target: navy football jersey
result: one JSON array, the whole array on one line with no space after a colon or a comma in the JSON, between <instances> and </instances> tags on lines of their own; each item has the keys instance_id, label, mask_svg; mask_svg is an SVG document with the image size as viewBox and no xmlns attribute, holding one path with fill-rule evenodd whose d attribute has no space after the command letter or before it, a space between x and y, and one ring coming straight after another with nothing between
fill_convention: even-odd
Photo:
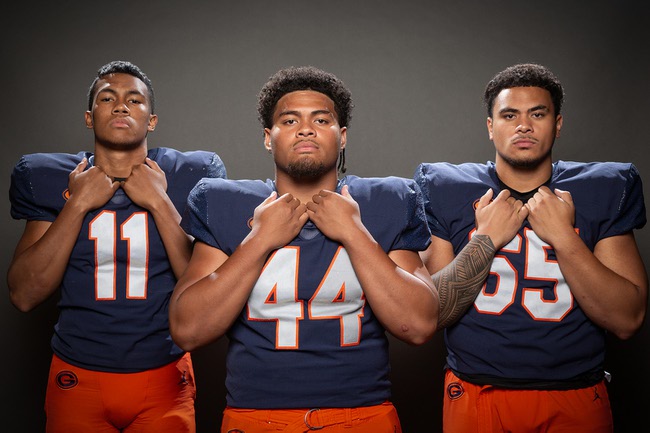
<instances>
[{"instance_id":1,"label":"navy football jersey","mask_svg":"<svg viewBox=\"0 0 650 433\"><path fill-rule=\"evenodd\" d=\"M162 366L179 358L184 352L172 342L168 328L168 303L176 281L164 247L153 218L148 211L134 204L120 187L106 205L88 213L85 217L61 284L60 313L52 341L53 351L67 362L88 369L111 372L135 372ZM25 155L17 163L12 174L10 191L11 215L16 219L54 221L66 202L69 174L85 156L91 166L95 157L89 151L76 154L44 153ZM226 171L220 158L212 152L200 151L182 153L168 148L149 149L148 157L157 162L165 173L168 185L167 194L181 215L190 190L202 177L226 177Z\"/></svg>"},{"instance_id":2,"label":"navy football jersey","mask_svg":"<svg viewBox=\"0 0 650 433\"><path fill-rule=\"evenodd\" d=\"M574 298L560 270L553 249L536 235L526 220L513 240L496 253L487 281L474 304L457 324L447 329L445 335L448 352L447 363L455 372L474 378L488 378L487 383L561 383L602 373L605 345L605 332L586 317ZM598 241L604 238L623 234L644 225L646 221L642 185L638 172L632 164L614 163L582 163L559 161L553 164L549 187L569 191L575 203L575 228L591 252ZM446 163L420 164L414 176L423 193L428 221L432 234L452 243L456 255L467 244L475 229L475 203L491 187L497 196L500 190L494 163L482 164L469 163L456 165Z\"/></svg>"},{"instance_id":3,"label":"navy football jersey","mask_svg":"<svg viewBox=\"0 0 650 433\"><path fill-rule=\"evenodd\" d=\"M351 407L379 404L390 398L388 343L384 329L365 300L364 294L344 247L326 237L309 220L295 239L269 256L244 309L229 331L229 347L227 357L227 404L232 407L249 408ZM421 195L414 181L400 178L367 179L347 176L338 182L337 192L346 183L352 197L358 202L363 223L384 251L425 249L430 241ZM249 232L254 209L276 189L273 181L204 179L191 191L182 226L200 241L231 255Z\"/></svg>"}]
</instances>

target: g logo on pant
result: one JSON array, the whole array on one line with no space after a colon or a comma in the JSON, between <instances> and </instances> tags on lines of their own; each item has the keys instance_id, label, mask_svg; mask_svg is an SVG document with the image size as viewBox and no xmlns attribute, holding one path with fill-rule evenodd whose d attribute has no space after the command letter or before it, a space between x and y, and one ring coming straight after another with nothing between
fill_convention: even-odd
<instances>
[{"instance_id":1,"label":"g logo on pant","mask_svg":"<svg viewBox=\"0 0 650 433\"><path fill-rule=\"evenodd\" d=\"M78 379L75 373L69 370L63 370L57 373L55 380L57 385L61 389L65 390L73 388L78 384Z\"/></svg>"},{"instance_id":2,"label":"g logo on pant","mask_svg":"<svg viewBox=\"0 0 650 433\"><path fill-rule=\"evenodd\" d=\"M448 385L447 390L447 395L450 400L455 400L461 397L464 393L464 389L460 383L457 382L453 382Z\"/></svg>"}]
</instances>

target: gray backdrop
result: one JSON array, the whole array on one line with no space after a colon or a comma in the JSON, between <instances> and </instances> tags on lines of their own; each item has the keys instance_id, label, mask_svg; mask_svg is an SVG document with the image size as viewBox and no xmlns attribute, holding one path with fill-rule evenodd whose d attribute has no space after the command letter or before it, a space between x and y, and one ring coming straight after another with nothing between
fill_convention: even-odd
<instances>
[{"instance_id":1,"label":"gray backdrop","mask_svg":"<svg viewBox=\"0 0 650 433\"><path fill-rule=\"evenodd\" d=\"M271 157L263 150L262 131L255 116L256 94L267 78L279 68L294 65L313 65L337 74L351 89L356 105L348 135L348 172L364 176L410 176L422 161L483 162L494 157L493 147L487 136L481 96L485 83L497 72L514 63L532 61L547 65L560 77L567 91L562 137L556 144L556 159L633 161L646 181L650 178L650 162L646 153L650 70L648 16L643 1L542 2L504 1L324 1L151 2L118 0L109 2L14 2L3 7L0 30L2 37L0 160L0 188L7 193L11 169L22 153L92 150L92 133L83 126L87 89L97 68L110 60L129 60L140 66L153 80L157 98L158 127L150 137L150 147L169 146L184 150L203 149L216 150L226 163L230 178L265 178L273 176ZM50 359L49 341L57 315L55 298L27 314L18 313L4 295L0 299L5 400L0 423L4 432L40 432L44 425L43 406L46 377ZM421 348L390 340L395 400L406 433L441 431L442 377L445 351L440 334ZM648 366L650 334L647 325L630 341L609 341L607 367L614 377L610 387L617 432L634 431L650 402ZM224 339L194 353L198 386L197 417L199 433L217 432L224 403L224 352L226 344ZM24 223L10 219L7 195L0 203L2 240L0 270L4 274ZM650 228L637 233L639 247L646 263L650 257Z\"/></svg>"}]
</instances>

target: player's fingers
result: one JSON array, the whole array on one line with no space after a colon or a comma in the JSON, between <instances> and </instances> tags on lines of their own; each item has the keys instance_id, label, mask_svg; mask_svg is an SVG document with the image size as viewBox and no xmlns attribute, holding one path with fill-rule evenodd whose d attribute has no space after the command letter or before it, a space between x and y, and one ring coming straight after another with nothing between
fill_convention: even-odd
<instances>
[{"instance_id":1,"label":"player's fingers","mask_svg":"<svg viewBox=\"0 0 650 433\"><path fill-rule=\"evenodd\" d=\"M546 186L541 186L538 190L536 194L540 194L542 196L547 196L552 195L551 190Z\"/></svg>"},{"instance_id":2,"label":"player's fingers","mask_svg":"<svg viewBox=\"0 0 650 433\"><path fill-rule=\"evenodd\" d=\"M146 157L145 161L145 165L153 169L158 172L162 172L162 170L157 162L153 160L148 157Z\"/></svg>"},{"instance_id":3,"label":"player's fingers","mask_svg":"<svg viewBox=\"0 0 650 433\"><path fill-rule=\"evenodd\" d=\"M570 192L556 188L555 188L554 192L557 196L563 200L568 203L573 203L573 200L571 195Z\"/></svg>"},{"instance_id":4,"label":"player's fingers","mask_svg":"<svg viewBox=\"0 0 650 433\"><path fill-rule=\"evenodd\" d=\"M494 192L490 187L483 196L481 196L477 205L477 210L483 208L489 204L494 194Z\"/></svg>"},{"instance_id":5,"label":"player's fingers","mask_svg":"<svg viewBox=\"0 0 650 433\"><path fill-rule=\"evenodd\" d=\"M521 224L528 216L530 211L530 210L528 206L527 205L522 203L521 207L518 210L517 214L517 218Z\"/></svg>"},{"instance_id":6,"label":"player's fingers","mask_svg":"<svg viewBox=\"0 0 650 433\"><path fill-rule=\"evenodd\" d=\"M88 163L88 162L87 158L84 157L81 161L81 162L77 164L77 165L73 171L73 173L80 173L87 167Z\"/></svg>"},{"instance_id":7,"label":"player's fingers","mask_svg":"<svg viewBox=\"0 0 650 433\"><path fill-rule=\"evenodd\" d=\"M351 196L349 192L349 187L348 185L344 185L341 189L341 195L348 198L351 198Z\"/></svg>"},{"instance_id":8,"label":"player's fingers","mask_svg":"<svg viewBox=\"0 0 650 433\"><path fill-rule=\"evenodd\" d=\"M277 193L276 191L272 191L270 195L262 202L263 206L264 204L268 204L274 201L277 197Z\"/></svg>"}]
</instances>

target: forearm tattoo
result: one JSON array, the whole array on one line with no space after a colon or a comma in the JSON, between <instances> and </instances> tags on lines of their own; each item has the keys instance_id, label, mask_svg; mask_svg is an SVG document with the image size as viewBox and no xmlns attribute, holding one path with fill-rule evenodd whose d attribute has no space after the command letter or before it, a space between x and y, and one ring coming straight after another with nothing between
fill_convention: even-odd
<instances>
[{"instance_id":1,"label":"forearm tattoo","mask_svg":"<svg viewBox=\"0 0 650 433\"><path fill-rule=\"evenodd\" d=\"M440 308L438 322L438 329L450 326L460 318L474 301L489 273L490 267L496 251L491 239L486 235L475 235L451 263L432 276L432 280L438 291L439 295Z\"/></svg>"}]
</instances>

